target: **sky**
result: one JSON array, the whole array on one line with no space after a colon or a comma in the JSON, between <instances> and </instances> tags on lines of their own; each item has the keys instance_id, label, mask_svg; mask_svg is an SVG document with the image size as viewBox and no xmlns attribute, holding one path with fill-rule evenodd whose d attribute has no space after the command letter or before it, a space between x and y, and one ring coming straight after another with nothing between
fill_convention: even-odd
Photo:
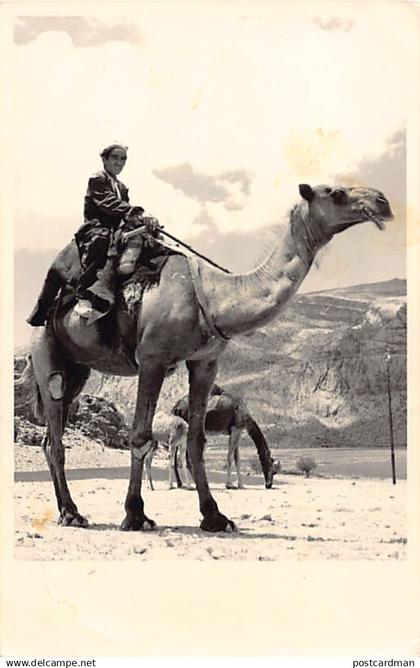
<instances>
[{"instance_id":1,"label":"sky","mask_svg":"<svg viewBox=\"0 0 420 668\"><path fill-rule=\"evenodd\" d=\"M354 229L336 240L301 289L305 291L405 277L405 164L407 112L413 83L410 63L415 53L415 17L412 7L405 3L167 2L85 4L83 16L64 12L67 2L47 14L12 17L8 61L13 88L11 107L13 122L7 141L13 149L13 222L15 246L17 342L23 342L30 333L23 320L32 306L51 258L69 241L82 220L83 197L89 175L101 168L100 148L115 140L128 144L128 162L120 177L129 187L131 203L142 205L173 233L234 271L248 270L260 259L271 242L270 229L285 221L290 208L298 199L298 183L360 183L383 190L390 200L397 217L382 235L375 227Z\"/></svg>"}]
</instances>

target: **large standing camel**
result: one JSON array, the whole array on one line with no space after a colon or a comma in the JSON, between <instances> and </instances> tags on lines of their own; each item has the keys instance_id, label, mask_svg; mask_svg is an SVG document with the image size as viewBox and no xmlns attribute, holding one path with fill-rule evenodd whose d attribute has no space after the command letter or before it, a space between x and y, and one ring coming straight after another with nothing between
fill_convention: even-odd
<instances>
[{"instance_id":1,"label":"large standing camel","mask_svg":"<svg viewBox=\"0 0 420 668\"><path fill-rule=\"evenodd\" d=\"M229 438L227 460L227 475L226 486L229 490L234 488L232 480L232 468L235 463L239 490L245 488L242 477L239 444L242 433L246 431L255 443L265 480L265 485L267 489L271 488L273 483L273 477L280 469L280 463L272 459L270 450L265 438L258 425L252 417L245 403L242 399L227 392L217 385L213 385L211 392L211 397L207 405L205 421L205 431L209 434L227 434ZM172 413L188 423L188 395L178 400L172 409Z\"/></svg>"},{"instance_id":2,"label":"large standing camel","mask_svg":"<svg viewBox=\"0 0 420 668\"><path fill-rule=\"evenodd\" d=\"M170 256L165 263L159 282L145 292L141 301L134 298L138 292L135 275L118 288L113 311L103 319L89 325L74 312L74 301L57 307L45 327L40 329L31 351L32 362L48 426L45 453L53 481L62 525L87 526L87 520L79 513L68 488L65 472L62 436L70 403L83 386L92 368L105 373L124 375L138 375L138 392L131 436L131 472L125 504L125 517L120 525L123 530L149 530L156 524L146 516L141 491L143 459L152 445L152 421L163 381L169 369L178 362L185 360L189 375L189 410L188 453L198 493L202 529L212 532L235 530L233 522L220 512L209 488L203 458L205 439L204 425L208 396L216 376L218 357L234 335L263 326L275 318L297 290L310 269L316 253L338 233L356 224L372 221L381 229L392 214L388 201L379 190L356 187L351 188L300 185L301 201L291 210L285 235L272 249L265 261L253 271L245 274L229 275L181 255ZM71 254L67 251L57 259L54 271L64 279L71 271L60 263L61 257L68 261Z\"/></svg>"}]
</instances>

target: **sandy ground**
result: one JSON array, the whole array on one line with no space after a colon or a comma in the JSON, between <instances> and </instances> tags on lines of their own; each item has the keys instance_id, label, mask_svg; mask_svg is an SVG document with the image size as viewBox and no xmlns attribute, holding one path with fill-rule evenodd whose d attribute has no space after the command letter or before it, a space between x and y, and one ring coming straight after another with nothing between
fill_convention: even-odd
<instances>
[{"instance_id":1,"label":"sandy ground","mask_svg":"<svg viewBox=\"0 0 420 668\"><path fill-rule=\"evenodd\" d=\"M57 526L57 513L53 489L40 447L15 446L17 481L15 485L16 505L15 518L16 558L28 560L133 560L166 560L183 559L206 560L289 560L304 559L365 560L393 560L406 558L406 481L399 481L394 487L389 480L369 479L329 479L279 475L273 490L265 490L260 476L247 476L245 490L225 490L223 471L209 473L210 483L220 509L237 524L238 530L235 534L206 534L199 529L198 497L195 491L167 490L167 465L162 457L154 466L155 492L144 485L145 512L159 525L154 532L120 532L119 525L124 516L123 505L128 482L129 453L104 449L93 442L86 446L66 450L66 457L69 485L80 512L89 518L90 526L86 529Z\"/></svg>"}]
</instances>

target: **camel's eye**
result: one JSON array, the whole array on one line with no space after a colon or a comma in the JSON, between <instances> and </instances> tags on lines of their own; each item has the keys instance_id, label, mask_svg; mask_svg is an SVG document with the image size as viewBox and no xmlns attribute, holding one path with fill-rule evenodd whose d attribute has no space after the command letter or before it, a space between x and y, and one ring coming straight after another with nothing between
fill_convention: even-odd
<instances>
[{"instance_id":1,"label":"camel's eye","mask_svg":"<svg viewBox=\"0 0 420 668\"><path fill-rule=\"evenodd\" d=\"M331 194L331 198L332 198L335 204L340 205L347 203L348 199L347 193L343 190L339 189L335 189Z\"/></svg>"}]
</instances>

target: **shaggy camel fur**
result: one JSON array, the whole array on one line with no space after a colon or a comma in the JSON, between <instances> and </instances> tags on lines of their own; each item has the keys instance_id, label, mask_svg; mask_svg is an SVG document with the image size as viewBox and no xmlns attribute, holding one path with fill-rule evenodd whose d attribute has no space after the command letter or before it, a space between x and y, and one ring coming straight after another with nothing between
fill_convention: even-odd
<instances>
[{"instance_id":1,"label":"shaggy camel fur","mask_svg":"<svg viewBox=\"0 0 420 668\"><path fill-rule=\"evenodd\" d=\"M245 274L227 274L208 266L204 262L180 255L171 255L164 265L159 282L143 293L135 274L116 287L116 299L113 310L98 323L88 324L74 311L75 299L59 303L50 316L46 326L38 329L32 345L31 358L48 425L45 453L54 486L61 525L85 527L87 522L72 499L65 473L65 456L62 438L69 406L88 378L91 369L118 375L138 375L138 393L131 435L131 471L125 503L125 516L121 524L122 530L150 530L156 525L145 513L141 490L143 460L153 444L152 423L158 399L165 376L178 362L185 361L189 375L189 427L187 441L188 454L198 494L202 529L210 532L233 531L235 524L220 511L209 487L203 457L205 441L205 416L209 393L217 374L218 359L231 337L263 326L279 315L309 272L317 252L337 234L357 224L373 222L382 230L385 221L393 218L389 203L381 192L372 188L311 186L304 184L299 186L301 199L291 211L283 235L273 247L265 261L253 271ZM59 255L51 270L59 282L68 283L73 280L77 257L76 249L69 246Z\"/></svg>"}]
</instances>

